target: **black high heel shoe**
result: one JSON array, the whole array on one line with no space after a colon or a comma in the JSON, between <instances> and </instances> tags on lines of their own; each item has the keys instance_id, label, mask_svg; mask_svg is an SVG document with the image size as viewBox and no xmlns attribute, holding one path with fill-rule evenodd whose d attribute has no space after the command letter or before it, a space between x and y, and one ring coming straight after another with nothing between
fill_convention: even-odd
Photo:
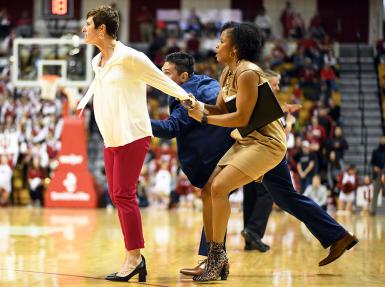
<instances>
[{"instance_id":1,"label":"black high heel shoe","mask_svg":"<svg viewBox=\"0 0 385 287\"><path fill-rule=\"evenodd\" d=\"M113 273L105 277L105 279L110 281L125 282L129 281L131 278L137 274L139 274L138 281L139 282L146 282L146 280L147 272L145 259L143 255L141 255L142 260L140 264L129 274L126 276L118 276L117 273Z\"/></svg>"}]
</instances>

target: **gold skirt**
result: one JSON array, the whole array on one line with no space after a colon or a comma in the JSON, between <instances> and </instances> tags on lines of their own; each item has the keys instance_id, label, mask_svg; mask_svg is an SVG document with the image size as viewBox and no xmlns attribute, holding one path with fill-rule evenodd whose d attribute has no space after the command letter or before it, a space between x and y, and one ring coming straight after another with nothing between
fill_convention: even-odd
<instances>
[{"instance_id":1,"label":"gold skirt","mask_svg":"<svg viewBox=\"0 0 385 287\"><path fill-rule=\"evenodd\" d=\"M220 160L217 165L220 167L230 165L238 169L255 181L261 182L263 178L263 175L279 164L284 158L286 151L286 143L275 138L263 135L257 131L255 131L243 138L238 135L238 131L234 130L232 133L232 137L236 139L236 141Z\"/></svg>"}]
</instances>

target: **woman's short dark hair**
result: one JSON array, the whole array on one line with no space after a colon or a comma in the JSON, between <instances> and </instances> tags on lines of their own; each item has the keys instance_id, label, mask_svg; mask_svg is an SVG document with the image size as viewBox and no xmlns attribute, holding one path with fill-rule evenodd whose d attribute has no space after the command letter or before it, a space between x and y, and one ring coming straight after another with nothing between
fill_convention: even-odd
<instances>
[{"instance_id":1,"label":"woman's short dark hair","mask_svg":"<svg viewBox=\"0 0 385 287\"><path fill-rule=\"evenodd\" d=\"M175 64L176 68L177 71L179 75L184 72L187 72L189 76L193 75L194 71L194 64L195 62L193 56L187 53L183 52L177 52L167 55L165 61L168 62Z\"/></svg>"},{"instance_id":2,"label":"woman's short dark hair","mask_svg":"<svg viewBox=\"0 0 385 287\"><path fill-rule=\"evenodd\" d=\"M262 35L260 31L254 24L246 22L242 23L232 22L233 21L224 23L221 29L221 33L226 30L229 30L233 43L237 50L237 55L239 60L247 60L252 62L256 62L259 56L259 54L263 45L263 39Z\"/></svg>"},{"instance_id":3,"label":"woman's short dark hair","mask_svg":"<svg viewBox=\"0 0 385 287\"><path fill-rule=\"evenodd\" d=\"M119 26L119 16L118 11L109 6L103 5L100 6L93 9L87 13L87 20L89 17L93 17L93 21L96 29L97 28L103 24L106 26L106 31L109 36L115 39L117 38L117 33Z\"/></svg>"}]
</instances>

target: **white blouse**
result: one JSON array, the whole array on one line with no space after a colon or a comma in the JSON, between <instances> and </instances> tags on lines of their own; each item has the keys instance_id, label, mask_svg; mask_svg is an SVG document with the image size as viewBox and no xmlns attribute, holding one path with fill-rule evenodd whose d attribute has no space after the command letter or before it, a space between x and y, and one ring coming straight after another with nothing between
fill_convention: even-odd
<instances>
[{"instance_id":1,"label":"white blouse","mask_svg":"<svg viewBox=\"0 0 385 287\"><path fill-rule=\"evenodd\" d=\"M102 135L104 141L105 147L113 147L122 146L144 137L148 136L152 136L152 132L150 120L147 108L146 93L146 84L147 84L181 100L188 99L188 94L178 85L161 72L144 53L135 50L126 46L118 41L112 56L106 63L104 67L99 66L101 56L101 52L92 59L92 66L95 73L95 77L86 94L79 103L77 109L81 109L81 113L94 94L94 110L96 122Z\"/></svg>"}]
</instances>

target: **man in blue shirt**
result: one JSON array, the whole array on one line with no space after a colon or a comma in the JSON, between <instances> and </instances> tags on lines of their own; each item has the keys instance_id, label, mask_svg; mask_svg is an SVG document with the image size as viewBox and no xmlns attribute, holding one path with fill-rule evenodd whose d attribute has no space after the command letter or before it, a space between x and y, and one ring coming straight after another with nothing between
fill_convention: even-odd
<instances>
[{"instance_id":1,"label":"man in blue shirt","mask_svg":"<svg viewBox=\"0 0 385 287\"><path fill-rule=\"evenodd\" d=\"M166 120L151 120L153 133L155 137L170 139L175 137L177 141L178 156L182 170L194 186L201 188L205 185L219 160L235 141L229 136L233 128L226 128L209 125L203 125L188 116L188 111L180 102L173 97L169 97L170 117ZM220 88L218 81L204 75L194 75L194 58L187 53L177 52L167 56L162 69L165 74L189 93L193 94L199 101L209 104L215 104ZM242 234L246 240L245 250L258 250L264 253L270 248L260 240L263 236L272 206L272 200L270 196L260 183L253 182L245 186L245 198L249 202L244 202L245 229ZM199 275L205 265L205 259L197 267L181 269L181 273L187 275ZM204 231L202 236L198 255L207 256L207 247ZM277 84L272 83L274 91L278 89L278 77Z\"/></svg>"},{"instance_id":2,"label":"man in blue shirt","mask_svg":"<svg viewBox=\"0 0 385 287\"><path fill-rule=\"evenodd\" d=\"M234 142L230 136L231 128L225 128L209 125L205 126L189 117L187 109L175 98L169 97L168 101L170 112L170 117L166 120L151 120L152 129L154 136L167 139L176 138L177 144L178 157L182 169L192 184L201 189L207 182L218 161ZM194 74L194 59L191 55L181 52L177 52L168 55L162 68L162 71L185 90L206 103L214 104L219 93L219 82L207 76Z\"/></svg>"},{"instance_id":3,"label":"man in blue shirt","mask_svg":"<svg viewBox=\"0 0 385 287\"><path fill-rule=\"evenodd\" d=\"M188 111L179 101L172 97L168 98L169 103L170 117L166 120L151 120L153 133L155 137L170 139L176 137L178 157L182 169L190 181L195 187L202 188L207 182L211 174L219 160L232 145L235 141L229 136L233 128L226 128L209 125L203 125L188 116ZM211 104L215 104L220 88L218 81L207 76L194 74L194 59L191 55L181 52L177 52L168 55L162 68L162 70L165 74L189 93L193 94L196 98L205 103ZM199 250L199 255L207 256L207 247L203 231L202 238ZM186 275L196 275L190 272L195 269L182 269L180 272ZM200 269L204 267L205 261L203 261L196 269Z\"/></svg>"}]
</instances>

